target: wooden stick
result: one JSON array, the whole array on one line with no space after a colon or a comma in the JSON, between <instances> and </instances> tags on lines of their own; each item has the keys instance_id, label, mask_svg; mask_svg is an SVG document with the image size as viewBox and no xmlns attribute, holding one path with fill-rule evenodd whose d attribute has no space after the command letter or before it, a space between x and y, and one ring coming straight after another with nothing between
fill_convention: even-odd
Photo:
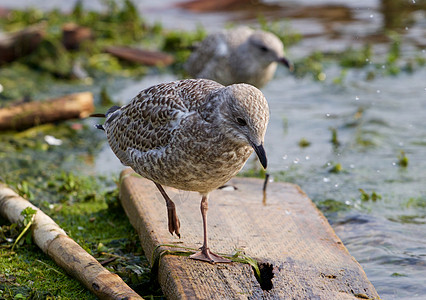
<instances>
[{"instance_id":1,"label":"wooden stick","mask_svg":"<svg viewBox=\"0 0 426 300\"><path fill-rule=\"evenodd\" d=\"M168 66L174 62L174 57L170 55L163 52L156 51L152 51L140 49L127 47L114 46L110 46L105 49L106 52L111 54L121 59L129 61L138 63L149 66Z\"/></svg>"},{"instance_id":2,"label":"wooden stick","mask_svg":"<svg viewBox=\"0 0 426 300\"><path fill-rule=\"evenodd\" d=\"M248 3L250 6L250 2L245 0L192 0L188 1L178 2L175 6L182 8L192 11L197 12L202 12L217 11L224 10L230 8L234 6L240 6Z\"/></svg>"},{"instance_id":3,"label":"wooden stick","mask_svg":"<svg viewBox=\"0 0 426 300\"><path fill-rule=\"evenodd\" d=\"M23 209L30 207L37 211L34 217L32 232L33 240L42 251L50 256L54 261L71 275L76 278L100 299L127 299L132 300L139 299L143 299L126 284L118 275L111 273L100 264L95 258L90 255L74 241L48 216L28 201L21 197L5 185L0 182L0 214L12 223L22 221L24 217L20 215Z\"/></svg>"},{"instance_id":4,"label":"wooden stick","mask_svg":"<svg viewBox=\"0 0 426 300\"><path fill-rule=\"evenodd\" d=\"M65 47L68 49L74 50L79 49L81 43L88 40L92 40L94 38L93 33L91 29L87 27L80 26L74 23L66 23L62 28L62 41Z\"/></svg>"},{"instance_id":5,"label":"wooden stick","mask_svg":"<svg viewBox=\"0 0 426 300\"><path fill-rule=\"evenodd\" d=\"M0 130L14 129L19 130L27 128L35 125L40 124L75 118L83 118L88 116L94 111L93 96L91 92L82 92L68 95L58 98L52 99L45 101L35 101L21 104L0 109Z\"/></svg>"}]
</instances>

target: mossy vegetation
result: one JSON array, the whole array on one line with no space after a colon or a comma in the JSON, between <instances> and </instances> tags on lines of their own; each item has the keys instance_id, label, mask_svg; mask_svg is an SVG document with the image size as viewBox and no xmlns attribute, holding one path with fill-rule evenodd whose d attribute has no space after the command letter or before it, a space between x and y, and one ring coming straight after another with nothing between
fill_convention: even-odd
<instances>
[{"instance_id":1,"label":"mossy vegetation","mask_svg":"<svg viewBox=\"0 0 426 300\"><path fill-rule=\"evenodd\" d=\"M36 246L31 244L19 247L15 253L11 254L6 251L2 242L0 245L0 263L2 271L0 275L0 298L5 299L96 299L96 297L83 287L80 283L69 276ZM6 225L2 225L3 231Z\"/></svg>"},{"instance_id":2,"label":"mossy vegetation","mask_svg":"<svg viewBox=\"0 0 426 300\"><path fill-rule=\"evenodd\" d=\"M370 193L369 193L364 190L360 188L359 191L361 194L360 199L361 197L361 201L365 202L366 201L370 201L370 200L374 202L378 200L382 199L382 196L374 191L373 191Z\"/></svg>"},{"instance_id":3,"label":"mossy vegetation","mask_svg":"<svg viewBox=\"0 0 426 300\"><path fill-rule=\"evenodd\" d=\"M78 243L111 271L118 274L135 291L148 298L161 298L162 292L151 283L150 268L141 248L138 237L118 202L118 189L112 178L88 175L82 166L91 161L104 141L104 137L96 132L82 121L69 121L64 123L42 125L20 132L5 132L0 135L0 141L2 145L0 171L0 179L49 215ZM36 9L9 12L8 17L0 20L0 25L3 31L16 31L35 24L45 23L46 36L38 48L30 54L0 68L1 99L3 104L19 99L37 98L41 94L48 94L52 85L70 85L69 90L87 88L110 77L142 76L148 72L148 68L119 60L104 51L104 47L111 45L125 45L162 50L165 46L172 47L169 41L179 39L182 52L196 38L201 40L202 30L195 33L183 33L165 32L158 23L149 27L140 16L132 2L126 0L120 4L109 0L103 12L92 12L84 10L81 1L77 3L71 14L65 14L57 10L43 12ZM31 225L29 220L24 224L10 224L3 221L0 228L0 268L2 272L0 283L0 299L96 299L93 295L77 281L69 276L31 242L29 231L24 232L25 225ZM96 38L85 41L77 50L67 50L62 43L62 27L69 22L90 28ZM101 105L107 106L113 103L104 86L100 94ZM76 65L83 70L90 80L77 78L73 72ZM51 136L60 141L58 145L48 143L46 136Z\"/></svg>"},{"instance_id":4,"label":"mossy vegetation","mask_svg":"<svg viewBox=\"0 0 426 300\"><path fill-rule=\"evenodd\" d=\"M39 186L27 184L30 188L18 189L19 193L26 197L29 193L42 195L46 198L33 197L33 202L56 221L77 243L96 258L109 270L120 275L127 284L142 295L161 296L161 292L150 283L150 269L149 264L144 256L136 233L130 224L118 201L118 191L113 182L106 178L89 176L77 176L72 173L63 172L59 174L53 173L50 178L44 178L45 185ZM23 224L2 224L0 232L0 267L5 271L0 285L3 292L0 296L5 299L15 299L21 295L25 299L35 297L44 297L49 296L53 298L70 299L77 297L83 299L96 299L79 283L54 264L52 260L44 254L31 241L31 236L29 230L22 239L18 239L23 227L31 221L30 211L28 217L28 222Z\"/></svg>"},{"instance_id":5,"label":"mossy vegetation","mask_svg":"<svg viewBox=\"0 0 426 300\"><path fill-rule=\"evenodd\" d=\"M147 49L173 52L176 59L176 65L180 66L190 53L189 48L195 41L200 40L206 35L202 28L193 32L164 30L160 24L148 25L140 15L132 1L105 1L105 9L100 12L88 11L84 9L82 1L77 2L72 12L66 15L58 10L46 11L41 11L35 8L22 11L16 10L9 12L7 18L0 19L0 28L7 32L16 31L37 24L43 24L46 34L42 42L32 53L4 66L0 70L0 83L3 90L0 94L0 100L14 100L26 97L32 97L43 91L47 91L53 82L60 83L76 81L85 85L90 85L109 77L123 76L128 77L142 76L151 70L139 64L123 61L105 52L105 47L114 45L139 47ZM62 27L70 23L89 28L92 32L93 38L83 41L77 49L67 50L63 44Z\"/></svg>"},{"instance_id":6,"label":"mossy vegetation","mask_svg":"<svg viewBox=\"0 0 426 300\"><path fill-rule=\"evenodd\" d=\"M310 146L311 144L312 143L305 138L301 138L298 143L298 146L301 148L305 148Z\"/></svg>"},{"instance_id":7,"label":"mossy vegetation","mask_svg":"<svg viewBox=\"0 0 426 300\"><path fill-rule=\"evenodd\" d=\"M330 167L332 168L329 168L328 172L333 173L339 173L343 171L342 165L339 163L335 163Z\"/></svg>"},{"instance_id":8,"label":"mossy vegetation","mask_svg":"<svg viewBox=\"0 0 426 300\"><path fill-rule=\"evenodd\" d=\"M78 243L87 251L93 255L111 271L120 275L126 283L142 295L161 297L161 292L150 283L149 265L144 256L136 233L130 224L118 201L118 189L114 178L86 174L83 167L100 148L103 138L82 122L70 121L55 125L51 124L39 126L20 132L7 132L0 135L2 146L0 170L1 179L22 196L29 200L51 217ZM5 270L0 282L1 298L6 299L50 298L55 299L96 299L80 283L66 274L47 256L31 242L31 235L27 232L17 241L26 224L10 224L2 220L0 231L0 269ZM49 134L63 142L59 145L50 145L45 138Z\"/></svg>"},{"instance_id":9,"label":"mossy vegetation","mask_svg":"<svg viewBox=\"0 0 426 300\"><path fill-rule=\"evenodd\" d=\"M11 32L36 24L45 24L46 35L39 47L29 55L3 65L0 69L0 98L2 106L17 100L39 98L52 94L52 86L61 86L70 91L99 88L95 98L98 104L104 107L110 106L114 102L105 83L110 79L138 77L157 72L172 72L183 76L182 65L190 53L191 45L207 36L205 29L199 26L195 31L171 30L165 29L159 24L149 24L141 17L134 4L130 0L118 1L103 1L105 8L99 12L87 11L80 0L69 14L58 10L42 11L35 8L21 11L13 10L6 17L0 19L0 30ZM20 132L5 132L0 134L0 179L48 214L77 242L110 270L120 275L127 283L145 298L161 298L161 291L150 282L149 265L139 245L138 237L118 203L118 189L113 177L94 176L82 165L93 164L94 156L99 152L105 139L101 132L95 132L85 121L68 121L57 124L42 125ZM69 276L33 244L28 232L17 239L31 219L25 224L10 224L1 219L0 229L0 299L96 299L79 282ZM413 72L426 64L425 57L416 56L406 59L402 59L400 37L392 32L387 56L381 61L376 61L373 47L367 44L359 48L349 48L342 52L327 53L315 52L294 62L296 78L311 77L317 81L326 81L327 67L332 64L340 67L340 75L333 80L334 84L344 85L348 69L356 68L364 73L367 80L373 80L378 76L396 75L401 72ZM150 68L121 60L104 51L110 45L131 46L163 51L173 54L176 62L166 69ZM93 38L85 41L76 49L66 49L62 42L62 27L69 22L92 29ZM286 22L268 22L261 18L259 22L261 28L275 33L282 39L287 49L301 41L302 36L292 30ZM356 132L354 144L367 148L377 144L374 134L363 129L364 108L360 107L345 128L355 128ZM332 213L349 209L349 205L329 198L317 201L321 209ZM295 181L294 177L303 175L299 174L295 165L288 170L274 174L277 180ZM241 175L264 178L266 172L254 160L251 167ZM338 138L337 128L332 127L330 142L337 150L343 142ZM381 196L376 193L361 191L361 201L377 201ZM411 198L406 207L425 207L425 198ZM336 163L326 172L338 177L344 171L340 163ZM397 164L404 168L408 165L408 158L401 152ZM61 141L60 145L51 144L45 139L49 135ZM301 148L309 147L311 143L302 137L298 143ZM285 133L289 123L285 118L283 124Z\"/></svg>"},{"instance_id":10,"label":"mossy vegetation","mask_svg":"<svg viewBox=\"0 0 426 300\"><path fill-rule=\"evenodd\" d=\"M406 168L408 166L409 162L409 161L404 151L401 150L399 155L398 156L398 165L403 168Z\"/></svg>"},{"instance_id":11,"label":"mossy vegetation","mask_svg":"<svg viewBox=\"0 0 426 300\"><path fill-rule=\"evenodd\" d=\"M408 57L403 57L401 53L401 37L398 33L390 32L385 34L390 41L388 46L386 55L379 55L375 53L374 49L369 42L364 45L356 48L349 47L342 51L323 52L315 51L309 55L295 62L295 75L300 78L308 76L317 81L325 81L327 68L337 63L341 68L339 76L332 79L332 83L339 85L343 84L347 75L347 70L352 69L356 69L363 74L365 80L370 81L378 77L393 76L397 75L402 72L413 72L422 68L426 62L426 58L418 54Z\"/></svg>"}]
</instances>

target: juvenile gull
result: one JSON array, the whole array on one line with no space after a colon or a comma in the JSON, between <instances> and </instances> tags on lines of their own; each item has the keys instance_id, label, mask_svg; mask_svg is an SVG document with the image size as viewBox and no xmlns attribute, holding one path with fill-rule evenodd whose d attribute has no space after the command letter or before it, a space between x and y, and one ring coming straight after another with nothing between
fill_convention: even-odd
<instances>
[{"instance_id":1,"label":"juvenile gull","mask_svg":"<svg viewBox=\"0 0 426 300\"><path fill-rule=\"evenodd\" d=\"M262 165L266 169L267 161L263 143L269 116L268 104L262 93L256 88L247 84L235 84L226 87L214 81L202 79L188 79L157 85L141 91L130 103L122 107L114 106L107 111L105 123L96 127L105 130L109 144L113 151L123 164L131 167L139 174L155 183L166 201L168 212L168 226L170 233L180 235L179 231L180 225L174 204L161 186L168 186L183 190L200 192L202 198L200 207L203 221L204 237L203 245L198 252L189 257L210 262L228 262L230 261L209 251L207 240L207 214L209 193L221 186L239 172L254 149Z\"/></svg>"},{"instance_id":2,"label":"juvenile gull","mask_svg":"<svg viewBox=\"0 0 426 300\"><path fill-rule=\"evenodd\" d=\"M247 27L239 27L235 29L226 30L208 35L204 40L195 46L195 49L186 62L184 67L191 77L211 79L225 85L237 83L248 83L260 88L266 84L273 76L277 67L277 63L282 63L290 69L292 69L292 65L284 55L284 49L283 44L279 38L272 33L260 30L254 30Z\"/></svg>"}]
</instances>

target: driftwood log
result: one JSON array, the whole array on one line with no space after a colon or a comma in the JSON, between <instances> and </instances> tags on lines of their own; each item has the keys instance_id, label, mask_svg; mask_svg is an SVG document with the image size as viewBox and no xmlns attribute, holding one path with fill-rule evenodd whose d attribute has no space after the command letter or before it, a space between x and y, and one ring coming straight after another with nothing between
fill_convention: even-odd
<instances>
[{"instance_id":1,"label":"driftwood log","mask_svg":"<svg viewBox=\"0 0 426 300\"><path fill-rule=\"evenodd\" d=\"M134 48L118 46L110 46L105 49L106 52L111 54L121 59L129 61L138 63L149 66L168 66L174 62L174 57L166 53L157 51L152 51Z\"/></svg>"},{"instance_id":2,"label":"driftwood log","mask_svg":"<svg viewBox=\"0 0 426 300\"><path fill-rule=\"evenodd\" d=\"M185 9L196 12L204 12L217 11L224 10L237 7L241 7L241 5L254 4L258 3L259 1L234 0L233 0L193 0L187 1L177 3L176 6Z\"/></svg>"},{"instance_id":3,"label":"driftwood log","mask_svg":"<svg viewBox=\"0 0 426 300\"><path fill-rule=\"evenodd\" d=\"M45 101L34 101L12 106L6 107L0 109L0 130L8 130L10 129L21 130L35 125L76 118L83 118L89 116L94 110L93 96L91 92L80 92Z\"/></svg>"},{"instance_id":4,"label":"driftwood log","mask_svg":"<svg viewBox=\"0 0 426 300\"><path fill-rule=\"evenodd\" d=\"M19 31L0 35L0 64L10 62L14 60L30 53L38 47L43 38L45 34L45 24L41 23L33 26L31 26Z\"/></svg>"},{"instance_id":5,"label":"driftwood log","mask_svg":"<svg viewBox=\"0 0 426 300\"><path fill-rule=\"evenodd\" d=\"M34 242L42 251L48 255L69 274L76 278L100 299L124 299L133 300L142 298L127 285L118 275L111 273L67 235L52 219L28 201L21 197L5 185L0 182L0 214L14 224L24 219L21 213L25 208L30 207L37 211L35 215L32 227L32 234Z\"/></svg>"},{"instance_id":6,"label":"driftwood log","mask_svg":"<svg viewBox=\"0 0 426 300\"><path fill-rule=\"evenodd\" d=\"M66 23L62 28L62 42L64 46L68 49L74 50L79 48L81 43L85 41L93 39L93 33L91 29L87 27L76 25L78 24L72 23Z\"/></svg>"}]
</instances>

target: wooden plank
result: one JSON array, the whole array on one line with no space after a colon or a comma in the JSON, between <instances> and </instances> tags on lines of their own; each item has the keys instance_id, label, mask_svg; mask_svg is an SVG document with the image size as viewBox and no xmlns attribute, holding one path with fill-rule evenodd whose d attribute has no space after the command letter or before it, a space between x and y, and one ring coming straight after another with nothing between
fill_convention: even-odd
<instances>
[{"instance_id":1,"label":"wooden plank","mask_svg":"<svg viewBox=\"0 0 426 300\"><path fill-rule=\"evenodd\" d=\"M175 255L166 255L161 258L158 277L164 293L168 299L356 299L364 298L380 299L374 287L370 282L361 267L349 253L328 223L326 219L302 190L298 186L287 183L269 183L265 205L263 202L262 179L235 178L229 182L239 189L232 191L218 190L211 193L209 202L208 225L210 247L214 252L231 254L236 249L240 249L263 264L271 264L274 276L272 280L273 287L268 291L262 290L249 265L237 263L214 265ZM196 193L179 191L171 188L165 189L176 205L181 224L181 239L170 235L167 228L167 218L165 202L153 183L136 175L131 169L122 171L120 192L122 204L132 224L138 231L142 246L151 264L153 252L158 245L172 244L195 248L201 247L202 241L202 226L199 208L201 197ZM162 245L161 249L175 250Z\"/></svg>"}]
</instances>

